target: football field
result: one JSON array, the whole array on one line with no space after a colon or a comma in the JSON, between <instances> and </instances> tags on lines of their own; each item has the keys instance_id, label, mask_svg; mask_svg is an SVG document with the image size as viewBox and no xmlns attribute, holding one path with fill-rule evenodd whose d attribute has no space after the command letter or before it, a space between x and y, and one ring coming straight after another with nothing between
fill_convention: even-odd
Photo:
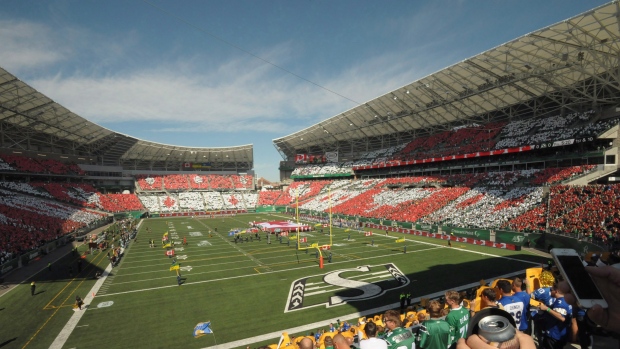
<instances>
[{"instance_id":1,"label":"football field","mask_svg":"<svg viewBox=\"0 0 620 349\"><path fill-rule=\"evenodd\" d=\"M308 240L296 250L296 241L285 237L280 241L272 234L268 242L265 233L259 233L259 237L237 242L229 234L230 229L246 229L250 221L276 221L291 217L263 214L248 214L222 218L153 218L140 221L137 241L130 244L118 266L111 268L104 253L89 255L84 272L75 278L52 279L41 287L45 292L31 297L26 283L0 299L3 326L0 332L9 348L169 348L173 347L196 348L214 347L227 348L255 347L261 344L277 343L280 333L285 331L292 335L309 333L338 319L357 323L357 318L397 307L401 290L411 291L415 299L452 289L463 289L500 276L517 274L532 266L538 266L544 259L523 251L511 251L452 242L451 248L442 240L378 231L369 236L361 232L333 228L331 238L327 227L322 234L316 231L299 234ZM162 235L167 232L174 244L175 258L179 266L182 284L178 286L172 259L162 247ZM197 323L210 321L213 333L194 339L193 330ZM317 248L305 248L311 244L326 245L332 240L331 250L322 251L324 265L321 269ZM71 309L76 293L85 298L86 310ZM92 277L97 269L105 274L100 280ZM155 240L155 247L149 247L149 239ZM395 242L405 236L406 242Z\"/></svg>"}]
</instances>

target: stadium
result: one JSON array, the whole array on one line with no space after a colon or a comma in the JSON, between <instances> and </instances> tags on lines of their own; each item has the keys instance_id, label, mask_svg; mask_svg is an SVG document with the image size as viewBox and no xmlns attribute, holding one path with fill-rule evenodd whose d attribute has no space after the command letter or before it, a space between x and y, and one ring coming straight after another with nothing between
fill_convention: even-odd
<instances>
[{"instance_id":1,"label":"stadium","mask_svg":"<svg viewBox=\"0 0 620 349\"><path fill-rule=\"evenodd\" d=\"M0 308L2 316L0 347L15 348L259 348L297 348L299 340L337 325L356 348L365 322L372 320L382 325L385 311L401 308L403 327L412 328L431 300L445 301L446 291L457 290L469 302L480 298L480 291L502 279L531 278L530 293L543 284L541 265L549 264L551 248L573 248L589 263L617 264L620 250L620 190L618 164L620 117L620 6L614 1L494 47L272 142L282 158L279 165L281 183L268 186L255 175L254 144L222 147L189 147L148 141L99 126L55 101L0 67L0 230ZM598 327L594 343L617 343L617 335ZM324 336L316 335L316 348L325 348ZM409 293L406 309L400 299Z\"/></svg>"}]
</instances>

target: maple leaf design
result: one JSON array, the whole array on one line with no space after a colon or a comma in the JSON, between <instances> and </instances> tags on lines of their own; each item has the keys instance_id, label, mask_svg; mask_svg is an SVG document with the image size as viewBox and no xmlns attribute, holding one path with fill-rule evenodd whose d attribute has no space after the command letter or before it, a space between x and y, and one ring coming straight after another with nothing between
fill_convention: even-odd
<instances>
[{"instance_id":1,"label":"maple leaf design","mask_svg":"<svg viewBox=\"0 0 620 349\"><path fill-rule=\"evenodd\" d=\"M167 207L169 208L173 207L176 201L170 197L169 196L164 200L163 204Z\"/></svg>"},{"instance_id":2,"label":"maple leaf design","mask_svg":"<svg viewBox=\"0 0 620 349\"><path fill-rule=\"evenodd\" d=\"M232 204L230 205L237 206L238 202L239 202L236 197L232 196L231 196L228 201L230 201L228 202Z\"/></svg>"}]
</instances>

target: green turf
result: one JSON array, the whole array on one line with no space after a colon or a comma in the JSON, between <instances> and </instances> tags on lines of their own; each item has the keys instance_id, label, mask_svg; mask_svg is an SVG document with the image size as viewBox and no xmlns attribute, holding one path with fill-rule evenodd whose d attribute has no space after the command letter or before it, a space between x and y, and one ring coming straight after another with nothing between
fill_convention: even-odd
<instances>
[{"instance_id":1,"label":"green turf","mask_svg":"<svg viewBox=\"0 0 620 349\"><path fill-rule=\"evenodd\" d=\"M333 228L332 262L324 261L324 268L320 269L315 249L297 251L292 240L290 246L275 239L268 245L264 233L260 233L262 240L235 244L227 232L233 228L246 228L249 221L279 220L283 217L258 214L249 214L226 218L202 219L185 218L151 219L142 222L136 243L131 244L119 266L114 269L71 334L63 348L202 348L249 338L252 347L259 343L275 343L277 338L253 338L317 322L325 324L358 312L366 312L396 303L401 290L395 280L386 274L385 264L394 264L411 282L407 287L417 297L525 269L542 259L526 253L455 243L451 249L441 240L409 236L404 244L393 241L402 234L392 233L387 237L380 230L373 237ZM63 275L62 260L57 274L49 274L49 282L42 281L36 291L46 291L31 298L28 285L22 285L0 299L4 326L0 326L0 333L8 348L48 348L74 312L71 307L76 294L87 295L96 280L92 278L95 268L104 269L107 265L105 254L88 256L88 269L72 281ZM388 290L379 297L328 307L324 305L332 296L348 297L361 295L360 291L323 284L323 276L341 270L340 276L350 281L374 283ZM185 284L177 286L175 272L169 271L170 261L161 245L162 234L167 231L176 239L177 257L182 267L192 269L182 272ZM303 309L285 312L292 282L306 278L306 291ZM192 331L196 323L211 320L214 334L193 339ZM329 244L329 234L308 233L308 243ZM371 265L370 273L361 273L354 268ZM155 240L156 248L150 248L147 241L151 238ZM99 307L105 302L114 302L110 307ZM188 246L179 245L185 235ZM66 256L67 262L76 257Z\"/></svg>"}]
</instances>

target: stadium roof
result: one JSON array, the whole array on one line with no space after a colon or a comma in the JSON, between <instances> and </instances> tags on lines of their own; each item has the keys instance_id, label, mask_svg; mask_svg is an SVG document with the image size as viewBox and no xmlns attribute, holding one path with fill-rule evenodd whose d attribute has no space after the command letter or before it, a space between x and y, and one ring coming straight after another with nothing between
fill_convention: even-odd
<instances>
[{"instance_id":1,"label":"stadium roof","mask_svg":"<svg viewBox=\"0 0 620 349\"><path fill-rule=\"evenodd\" d=\"M474 123L480 124L526 116L535 116L562 109L567 112L618 105L620 101L618 62L620 51L620 5L615 1L563 21L525 35L448 67L293 134L273 140L275 148L286 158L292 159L296 153L319 153L327 151L347 150L352 153L384 148L409 141L420 135L426 135Z\"/></svg>"},{"instance_id":2,"label":"stadium roof","mask_svg":"<svg viewBox=\"0 0 620 349\"><path fill-rule=\"evenodd\" d=\"M230 147L189 147L170 145L142 140L106 129L77 115L20 80L0 67L0 126L2 130L0 141L2 148L15 151L21 150L80 156L97 157L97 164L112 165L121 165L127 168L140 169L178 169L181 164L186 162L201 163L210 163L211 170L248 170L253 168L253 144Z\"/></svg>"}]
</instances>

